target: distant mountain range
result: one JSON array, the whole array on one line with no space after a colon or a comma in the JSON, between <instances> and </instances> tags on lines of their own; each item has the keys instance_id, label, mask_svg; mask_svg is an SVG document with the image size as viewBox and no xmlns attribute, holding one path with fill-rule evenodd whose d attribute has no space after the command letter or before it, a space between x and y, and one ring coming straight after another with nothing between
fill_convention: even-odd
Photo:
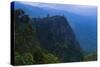
<instances>
[{"instance_id":1,"label":"distant mountain range","mask_svg":"<svg viewBox=\"0 0 100 67\"><path fill-rule=\"evenodd\" d=\"M94 6L87 6L75 5L77 6L71 5L67 5L63 4L65 5L53 4L47 4L43 3L45 4L39 3L31 3L19 2L15 2L15 9L19 9L20 8L26 12L26 14L27 14L31 17L35 18L35 17L39 18L37 17L45 17L49 14L51 16L58 15L62 15L63 17L63 14L66 18L70 23L69 23L73 29L75 33L76 37L80 44L83 50L87 52L91 52L96 51L97 47L97 15L96 17L97 13L96 15L97 11L97 8Z\"/></svg>"}]
</instances>

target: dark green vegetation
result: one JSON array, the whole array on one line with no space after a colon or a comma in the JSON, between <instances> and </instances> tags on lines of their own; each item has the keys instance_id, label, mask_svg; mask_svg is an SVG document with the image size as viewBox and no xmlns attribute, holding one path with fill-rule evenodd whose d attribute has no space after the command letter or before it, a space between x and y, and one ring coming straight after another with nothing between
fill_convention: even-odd
<instances>
[{"instance_id":1,"label":"dark green vegetation","mask_svg":"<svg viewBox=\"0 0 100 67\"><path fill-rule=\"evenodd\" d=\"M23 10L19 9L15 10L14 11L14 23L15 29L14 33L15 40L14 49L14 65L20 65L37 64L44 64L53 63L66 62L70 62L83 61L84 58L82 50L79 43L76 39L76 38L72 29L68 23L67 19L63 16L51 16L47 15L47 17L41 18L31 18L27 15L26 14Z\"/></svg>"},{"instance_id":2,"label":"dark green vegetation","mask_svg":"<svg viewBox=\"0 0 100 67\"><path fill-rule=\"evenodd\" d=\"M97 59L97 53L95 52L91 53L90 53L84 56L84 61L94 61L92 60L96 61Z\"/></svg>"}]
</instances>

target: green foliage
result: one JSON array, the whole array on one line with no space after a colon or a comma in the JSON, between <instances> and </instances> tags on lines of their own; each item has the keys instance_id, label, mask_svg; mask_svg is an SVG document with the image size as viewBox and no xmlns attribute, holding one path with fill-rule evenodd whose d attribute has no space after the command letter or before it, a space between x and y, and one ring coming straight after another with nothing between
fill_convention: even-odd
<instances>
[{"instance_id":1,"label":"green foliage","mask_svg":"<svg viewBox=\"0 0 100 67\"><path fill-rule=\"evenodd\" d=\"M36 64L40 64L43 63L41 64L46 63L56 63L61 62L57 59L59 58L50 53L43 52L42 50L36 49L35 48L35 53L33 50L33 53L29 53L25 52L26 53L20 53L16 51L15 54L15 65L25 65Z\"/></svg>"},{"instance_id":2,"label":"green foliage","mask_svg":"<svg viewBox=\"0 0 100 67\"><path fill-rule=\"evenodd\" d=\"M15 52L14 58L15 56L14 61L15 59L14 63L15 61L15 65L19 65L23 64L22 57L18 52Z\"/></svg>"},{"instance_id":3,"label":"green foliage","mask_svg":"<svg viewBox=\"0 0 100 67\"><path fill-rule=\"evenodd\" d=\"M46 63L56 63L60 62L58 58L59 57L57 57L50 53L46 54L44 54L43 57L43 62Z\"/></svg>"},{"instance_id":4,"label":"green foliage","mask_svg":"<svg viewBox=\"0 0 100 67\"><path fill-rule=\"evenodd\" d=\"M17 52L15 52L15 65L23 65L28 64L26 65L30 64L34 64L35 63L34 58L31 53L27 53L21 54Z\"/></svg>"},{"instance_id":5,"label":"green foliage","mask_svg":"<svg viewBox=\"0 0 100 67\"><path fill-rule=\"evenodd\" d=\"M84 61L93 61L97 60L97 53L95 52L93 53L91 53L89 54L84 57Z\"/></svg>"}]
</instances>

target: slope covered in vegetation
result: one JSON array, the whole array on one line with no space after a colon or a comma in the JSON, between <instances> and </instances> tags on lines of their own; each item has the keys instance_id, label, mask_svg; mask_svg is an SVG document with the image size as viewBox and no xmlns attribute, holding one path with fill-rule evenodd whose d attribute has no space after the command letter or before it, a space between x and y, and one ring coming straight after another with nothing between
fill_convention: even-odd
<instances>
[{"instance_id":1,"label":"slope covered in vegetation","mask_svg":"<svg viewBox=\"0 0 100 67\"><path fill-rule=\"evenodd\" d=\"M69 24L69 23L65 17L63 16L49 16L41 18L30 18L28 14L27 16L26 14L22 9L18 9L16 10L12 10L14 13L14 31L15 42L14 47L14 57L15 63L13 64L17 65L34 64L54 63L65 62L69 62L82 61L83 59L83 53L79 43L76 38L74 34L74 32Z\"/></svg>"}]
</instances>

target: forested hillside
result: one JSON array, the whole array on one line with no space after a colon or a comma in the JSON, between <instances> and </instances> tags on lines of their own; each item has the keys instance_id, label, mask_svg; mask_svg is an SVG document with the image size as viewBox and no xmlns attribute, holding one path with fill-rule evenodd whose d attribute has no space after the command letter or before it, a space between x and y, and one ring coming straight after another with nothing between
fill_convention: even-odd
<instances>
[{"instance_id":1,"label":"forested hillside","mask_svg":"<svg viewBox=\"0 0 100 67\"><path fill-rule=\"evenodd\" d=\"M34 64L41 64L54 63L65 62L69 62L82 61L83 59L83 53L79 43L78 40L77 40L73 30L69 24L70 23L66 20L68 19L63 16L58 16L60 15L52 16L48 15L45 17L43 17L33 18L28 15L22 9L18 9L16 10L12 10L12 12L14 12L14 29L15 29L14 34L15 41L14 48L14 55L15 65L19 65Z\"/></svg>"}]
</instances>

